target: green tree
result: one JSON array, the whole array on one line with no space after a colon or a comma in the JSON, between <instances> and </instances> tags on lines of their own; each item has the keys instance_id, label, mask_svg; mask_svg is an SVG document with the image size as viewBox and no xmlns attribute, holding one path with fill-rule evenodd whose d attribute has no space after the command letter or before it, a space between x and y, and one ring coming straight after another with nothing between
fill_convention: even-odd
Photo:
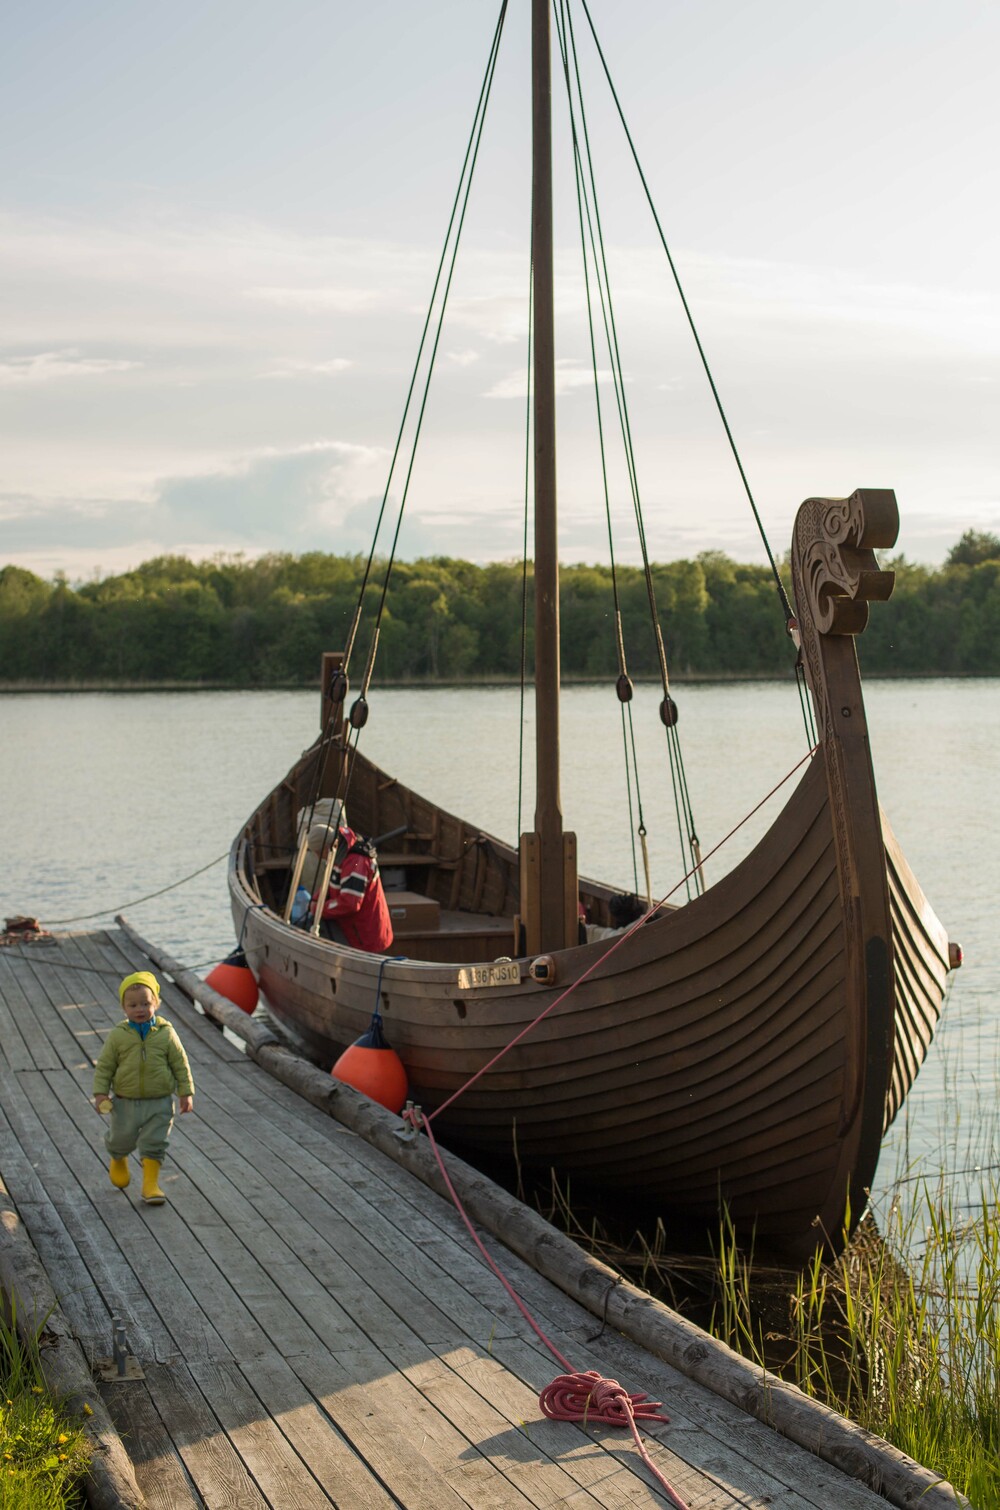
<instances>
[{"instance_id":1,"label":"green tree","mask_svg":"<svg viewBox=\"0 0 1000 1510\"><path fill-rule=\"evenodd\" d=\"M0 569L0 664L7 679L214 682L253 685L314 681L323 651L347 646L368 565L364 557L271 553L251 561L238 554L195 564L174 554L159 556L126 573L73 587L61 575L50 583L12 564ZM483 566L438 555L393 566L382 616L376 677L384 679L518 676L523 657L530 676L533 662L533 568L516 560ZM888 604L874 605L867 630L858 640L859 656L868 673L1000 674L1000 538L967 530L939 570L912 564L901 555L884 563L895 571L895 591ZM710 551L694 559L650 565L653 598L671 674L788 674L790 653L771 571ZM576 564L561 571L562 666L566 673L613 678L617 672L615 582L628 670L635 677L658 675L658 654L645 573L638 567ZM387 561L371 563L352 661L355 683L364 668L386 577Z\"/></svg>"},{"instance_id":2,"label":"green tree","mask_svg":"<svg viewBox=\"0 0 1000 1510\"><path fill-rule=\"evenodd\" d=\"M17 566L9 565L0 569L0 618L17 617L36 612L43 608L52 592L51 586L31 572Z\"/></svg>"},{"instance_id":3,"label":"green tree","mask_svg":"<svg viewBox=\"0 0 1000 1510\"><path fill-rule=\"evenodd\" d=\"M946 565L956 565L975 566L987 561L1000 560L1000 536L989 532L970 530L965 532L955 546L951 548L946 559Z\"/></svg>"}]
</instances>

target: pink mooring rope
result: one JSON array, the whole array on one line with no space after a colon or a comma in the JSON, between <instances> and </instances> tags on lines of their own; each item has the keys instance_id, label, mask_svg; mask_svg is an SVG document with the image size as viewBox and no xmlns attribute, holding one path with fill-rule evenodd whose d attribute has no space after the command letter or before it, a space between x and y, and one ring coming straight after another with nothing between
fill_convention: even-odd
<instances>
[{"instance_id":1,"label":"pink mooring rope","mask_svg":"<svg viewBox=\"0 0 1000 1510\"><path fill-rule=\"evenodd\" d=\"M586 1424L603 1424L628 1428L645 1465L661 1486L675 1510L690 1510L651 1459L636 1424L637 1419L669 1424L669 1417L661 1413L661 1402L651 1401L645 1393L630 1394L618 1381L605 1378L595 1371L572 1372L568 1361L542 1330L484 1246L465 1211L444 1164L429 1121L417 1107L406 1109L403 1116L418 1132L423 1125L440 1172L458 1213L484 1259L539 1338L567 1371L553 1380L539 1395L539 1405L544 1415L551 1420L582 1421Z\"/></svg>"},{"instance_id":2,"label":"pink mooring rope","mask_svg":"<svg viewBox=\"0 0 1000 1510\"><path fill-rule=\"evenodd\" d=\"M594 1370L558 1375L540 1394L539 1403L544 1415L553 1420L585 1420L620 1426L629 1426L634 1419L640 1418L669 1424L670 1417L661 1413L661 1402L649 1400L645 1394L630 1394L616 1380L605 1378Z\"/></svg>"},{"instance_id":3,"label":"pink mooring rope","mask_svg":"<svg viewBox=\"0 0 1000 1510\"><path fill-rule=\"evenodd\" d=\"M594 1371L572 1373L570 1364L540 1328L482 1244L463 1207L442 1160L430 1125L431 1121L457 1099L559 1005L647 921L645 915L628 927L590 966L463 1085L426 1117L418 1108L408 1108L402 1115L418 1132L422 1125L456 1209L486 1262L538 1336L566 1370L539 1394L539 1406L548 1419L598 1423L629 1428L644 1463L663 1489L675 1510L689 1509L652 1462L636 1426L637 1419L668 1424L670 1418L660 1413L660 1402L649 1401L645 1394L629 1394L617 1381L604 1378ZM814 746L704 859L708 859L816 752ZM665 903L672 891L657 904L657 909ZM672 890L676 890L688 877L683 877Z\"/></svg>"},{"instance_id":4,"label":"pink mooring rope","mask_svg":"<svg viewBox=\"0 0 1000 1510\"><path fill-rule=\"evenodd\" d=\"M631 1394L617 1381L600 1375L596 1370L559 1375L539 1394L539 1406L548 1419L605 1424L629 1429L644 1463L659 1482L671 1503L678 1510L689 1510L685 1503L651 1460L636 1424L637 1420L655 1421L666 1424L671 1419L661 1412L661 1402L649 1400L644 1393Z\"/></svg>"}]
</instances>

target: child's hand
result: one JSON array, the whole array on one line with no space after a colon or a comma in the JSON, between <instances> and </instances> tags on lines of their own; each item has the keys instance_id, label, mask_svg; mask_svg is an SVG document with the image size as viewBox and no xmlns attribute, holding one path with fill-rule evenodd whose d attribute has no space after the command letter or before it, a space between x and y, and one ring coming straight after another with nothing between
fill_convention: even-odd
<instances>
[{"instance_id":1,"label":"child's hand","mask_svg":"<svg viewBox=\"0 0 1000 1510\"><path fill-rule=\"evenodd\" d=\"M193 1111L193 1095L185 1095L179 1097L179 1113L189 1113Z\"/></svg>"},{"instance_id":2,"label":"child's hand","mask_svg":"<svg viewBox=\"0 0 1000 1510\"><path fill-rule=\"evenodd\" d=\"M105 1114L111 1110L111 1099L107 1092L95 1094L93 1098L94 1106L98 1113Z\"/></svg>"}]
</instances>

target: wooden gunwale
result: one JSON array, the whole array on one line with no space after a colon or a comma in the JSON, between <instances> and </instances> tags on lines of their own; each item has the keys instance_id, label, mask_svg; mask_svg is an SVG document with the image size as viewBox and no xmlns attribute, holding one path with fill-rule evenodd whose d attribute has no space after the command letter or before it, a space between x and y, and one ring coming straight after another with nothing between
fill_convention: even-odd
<instances>
[{"instance_id":1,"label":"wooden gunwale","mask_svg":"<svg viewBox=\"0 0 1000 1510\"><path fill-rule=\"evenodd\" d=\"M735 926L712 938L720 956L700 963L693 952L708 930L696 915L698 903L642 928L626 950L618 951L532 1033L532 1048L548 1039L560 1046L565 1033L558 1017L573 1013L581 1038L573 1053L585 1059L589 1051L583 1019L602 1007L615 1009L614 1024L594 1018L593 1054L600 1057L631 1046L629 1011L644 1016L648 1009L643 997L670 989L670 1032L683 1030L686 1013L704 1023L706 1002L738 980L762 991L774 986L799 965L778 952L790 920L768 902L786 900L765 885ZM456 992L452 970L440 984L441 1002L436 1002L438 981L428 977L426 966L414 974L411 965L392 964L383 973L383 993L396 1030L406 1033L408 1008L414 1003L420 1028L437 1007L434 1029L450 1053L469 1039L466 1023L457 1023L452 1005ZM545 1001L545 990L525 981L514 995L501 992L461 992L471 1014L480 1006L490 1016L475 1024L484 1041L472 1050L502 1048L511 1028L532 1020ZM809 862L800 878L792 865L777 868L778 880L796 902L806 905L806 933L818 927L829 898L808 898L807 885L817 877L817 867ZM725 1011L730 1024L749 1016L743 997L753 1006L749 991L727 1001ZM589 963L604 945L593 945L566 952L569 976L578 962ZM679 946L667 955L660 934L668 926ZM365 1002L358 1019L342 1024L345 1042L369 1009ZM288 933L289 948L294 944L317 949L316 942ZM744 863L745 870L761 872L756 850ZM763 941L774 951L775 961L758 959ZM372 962L361 956L360 963L372 974ZM303 954L299 971L308 970L309 961ZM247 931L252 934L255 918L250 915ZM729 934L734 935L732 945L723 953ZM322 961L324 945L317 950ZM688 939L676 940L686 931Z\"/></svg>"}]
</instances>

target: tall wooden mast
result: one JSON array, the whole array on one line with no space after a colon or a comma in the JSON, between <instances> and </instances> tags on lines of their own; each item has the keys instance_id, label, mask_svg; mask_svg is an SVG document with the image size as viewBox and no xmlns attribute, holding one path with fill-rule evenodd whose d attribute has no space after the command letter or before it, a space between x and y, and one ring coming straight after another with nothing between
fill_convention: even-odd
<instances>
[{"instance_id":1,"label":"tall wooden mast","mask_svg":"<svg viewBox=\"0 0 1000 1510\"><path fill-rule=\"evenodd\" d=\"M563 831L560 791L559 736L560 649L555 430L551 128L551 57L549 0L532 0L532 110L533 172L532 187L534 406L536 801L534 832L521 836L521 905L529 953L559 950L577 942L577 885L575 835Z\"/></svg>"}]
</instances>

